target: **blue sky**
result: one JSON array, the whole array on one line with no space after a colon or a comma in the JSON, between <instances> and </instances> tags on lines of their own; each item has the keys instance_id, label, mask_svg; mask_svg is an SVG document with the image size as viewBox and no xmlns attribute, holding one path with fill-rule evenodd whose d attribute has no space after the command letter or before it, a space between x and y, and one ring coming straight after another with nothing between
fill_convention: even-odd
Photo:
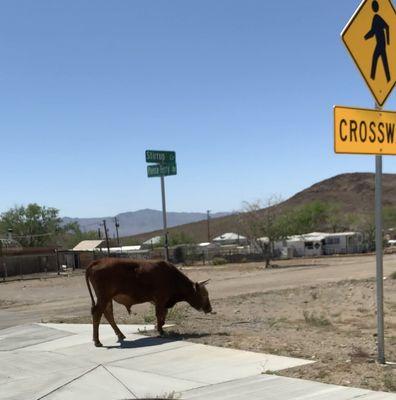
<instances>
[{"instance_id":1,"label":"blue sky","mask_svg":"<svg viewBox=\"0 0 396 400\"><path fill-rule=\"evenodd\" d=\"M334 104L372 108L374 100L340 40L340 32L358 6L358 1L293 0L277 1L249 0L130 0L104 1L2 0L0 16L0 113L2 189L0 199L0 212L18 204L33 202L58 208L63 216L103 216L144 208L161 209L159 178L146 178L145 149L176 150L178 176L166 178L168 211L224 211L240 209L242 203L276 194L286 198L318 181L343 172L374 171L374 156L339 155L333 154L332 108ZM396 172L396 158L384 157L384 172ZM384 109L395 109L395 98L392 94Z\"/></svg>"}]
</instances>

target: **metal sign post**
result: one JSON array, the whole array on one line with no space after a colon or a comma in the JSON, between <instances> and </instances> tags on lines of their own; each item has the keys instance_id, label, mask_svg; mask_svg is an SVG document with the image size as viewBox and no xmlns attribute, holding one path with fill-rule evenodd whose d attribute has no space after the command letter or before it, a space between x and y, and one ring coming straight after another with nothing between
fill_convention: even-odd
<instances>
[{"instance_id":1,"label":"metal sign post","mask_svg":"<svg viewBox=\"0 0 396 400\"><path fill-rule=\"evenodd\" d=\"M165 190L165 181L164 176L161 176L161 185L162 203L163 223L164 244L164 252L165 260L169 262L169 252L168 241L167 222L166 211Z\"/></svg>"},{"instance_id":2,"label":"metal sign post","mask_svg":"<svg viewBox=\"0 0 396 400\"><path fill-rule=\"evenodd\" d=\"M383 248L382 225L382 155L376 155L375 158L376 163L375 182L375 231L376 253L376 292L377 314L377 336L378 358L378 362L385 365L384 336L384 326L383 303Z\"/></svg>"}]
</instances>

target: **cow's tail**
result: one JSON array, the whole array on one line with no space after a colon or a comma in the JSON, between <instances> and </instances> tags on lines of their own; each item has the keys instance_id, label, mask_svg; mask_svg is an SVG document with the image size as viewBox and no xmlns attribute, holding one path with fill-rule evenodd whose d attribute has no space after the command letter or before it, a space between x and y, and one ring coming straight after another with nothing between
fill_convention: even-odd
<instances>
[{"instance_id":1,"label":"cow's tail","mask_svg":"<svg viewBox=\"0 0 396 400\"><path fill-rule=\"evenodd\" d=\"M89 278L90 270L92 266L92 264L86 268L85 274L86 282L91 299L92 303L91 311L92 315L96 307L95 301L93 295L91 288L90 281L89 283Z\"/></svg>"}]
</instances>

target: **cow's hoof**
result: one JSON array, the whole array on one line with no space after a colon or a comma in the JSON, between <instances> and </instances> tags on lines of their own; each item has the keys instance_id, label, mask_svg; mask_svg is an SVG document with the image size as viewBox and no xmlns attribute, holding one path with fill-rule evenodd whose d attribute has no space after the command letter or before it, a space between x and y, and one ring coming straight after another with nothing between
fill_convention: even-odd
<instances>
[{"instance_id":1,"label":"cow's hoof","mask_svg":"<svg viewBox=\"0 0 396 400\"><path fill-rule=\"evenodd\" d=\"M95 342L94 345L95 343L95 347L102 347L103 346L101 342Z\"/></svg>"},{"instance_id":2,"label":"cow's hoof","mask_svg":"<svg viewBox=\"0 0 396 400\"><path fill-rule=\"evenodd\" d=\"M118 337L118 342L123 342L126 337L123 335Z\"/></svg>"}]
</instances>

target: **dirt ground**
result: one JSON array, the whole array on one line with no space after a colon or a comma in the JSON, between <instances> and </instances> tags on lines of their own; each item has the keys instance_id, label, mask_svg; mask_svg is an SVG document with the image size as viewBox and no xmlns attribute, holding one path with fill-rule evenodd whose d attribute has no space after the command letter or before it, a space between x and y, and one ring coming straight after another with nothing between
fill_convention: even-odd
<instances>
[{"instance_id":1,"label":"dirt ground","mask_svg":"<svg viewBox=\"0 0 396 400\"><path fill-rule=\"evenodd\" d=\"M391 365L381 366L376 363L375 266L374 256L336 257L309 260L281 261L276 268L264 270L261 263L207 267L183 268L184 272L194 280L212 278L209 290L215 315L200 314L184 303L179 304L170 311L167 322L176 324L167 330L167 336L201 343L315 360L313 364L276 373L282 375L317 380L323 382L387 391L396 391L396 369ZM51 322L90 322L90 302L82 274L68 277L24 281L0 284L0 327L35 321ZM385 351L387 360L396 362L396 281L389 276L396 270L396 255L388 255L384 260ZM150 323L155 321L153 307L146 304L133 307L131 316L120 306L115 307L116 319L118 323ZM263 372L274 373L267 370L263 364Z\"/></svg>"}]
</instances>

